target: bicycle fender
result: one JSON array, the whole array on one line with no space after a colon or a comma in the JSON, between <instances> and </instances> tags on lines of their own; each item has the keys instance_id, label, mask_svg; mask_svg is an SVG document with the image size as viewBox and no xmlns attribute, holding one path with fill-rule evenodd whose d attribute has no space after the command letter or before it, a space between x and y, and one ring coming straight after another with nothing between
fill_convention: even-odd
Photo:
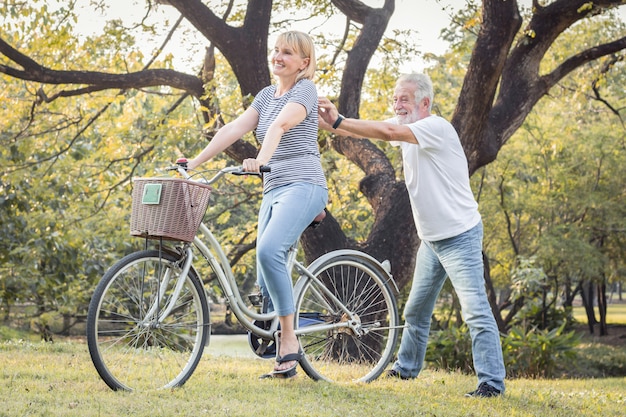
<instances>
[{"instance_id":1,"label":"bicycle fender","mask_svg":"<svg viewBox=\"0 0 626 417\"><path fill-rule=\"evenodd\" d=\"M367 253L361 251L350 249L341 249L326 253L312 262L307 268L309 271L313 271L329 260L336 257L355 257L368 262L372 268L380 272L382 275L387 277L387 282L390 282L397 293L399 293L399 289L391 273L391 266L388 260L383 261L382 263ZM298 293L295 290L299 290L302 285L303 277L300 277L297 281L294 289L294 293Z\"/></svg>"}]
</instances>

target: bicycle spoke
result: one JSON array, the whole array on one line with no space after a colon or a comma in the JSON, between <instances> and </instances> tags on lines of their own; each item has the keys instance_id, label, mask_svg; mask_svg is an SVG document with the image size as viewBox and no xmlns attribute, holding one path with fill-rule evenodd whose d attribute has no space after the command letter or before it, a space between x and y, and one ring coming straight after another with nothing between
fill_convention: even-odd
<instances>
[{"instance_id":1,"label":"bicycle spoke","mask_svg":"<svg viewBox=\"0 0 626 417\"><path fill-rule=\"evenodd\" d=\"M208 309L201 282L195 275L188 275L180 293L166 318L162 315L171 299L173 288L179 278L180 270L177 265L178 258L170 254L160 259L158 251L143 251L127 256L106 273L92 298L88 319L88 343L92 360L103 380L113 389L134 390L156 389L181 385L190 377L200 358L205 344L208 331ZM174 278L161 281L163 277Z\"/></svg>"},{"instance_id":2,"label":"bicycle spoke","mask_svg":"<svg viewBox=\"0 0 626 417\"><path fill-rule=\"evenodd\" d=\"M398 318L394 299L386 284L388 277L379 275L379 272L357 254L347 257L331 258L312 272L316 279L309 278L298 295L296 311L299 337L305 356L301 364L306 373L314 379L322 379L337 382L360 381L371 381L381 373L392 357L398 334ZM331 299L328 291L333 295Z\"/></svg>"}]
</instances>

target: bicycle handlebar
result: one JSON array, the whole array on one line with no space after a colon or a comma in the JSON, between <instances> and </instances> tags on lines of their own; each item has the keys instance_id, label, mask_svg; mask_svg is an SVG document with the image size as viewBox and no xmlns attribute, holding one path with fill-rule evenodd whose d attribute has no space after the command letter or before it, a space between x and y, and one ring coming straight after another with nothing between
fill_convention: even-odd
<instances>
[{"instance_id":1,"label":"bicycle handlebar","mask_svg":"<svg viewBox=\"0 0 626 417\"><path fill-rule=\"evenodd\" d=\"M179 172L183 178L196 181L210 185L214 183L225 174L229 174L241 176L246 175L253 175L261 177L261 174L267 172L271 172L271 166L260 166L260 173L244 171L242 166L226 167L220 170L210 179L194 179L187 171L187 158L180 158L176 161L176 165L170 167L169 170L175 170Z\"/></svg>"},{"instance_id":2,"label":"bicycle handlebar","mask_svg":"<svg viewBox=\"0 0 626 417\"><path fill-rule=\"evenodd\" d=\"M236 175L254 175L261 176L260 174L268 172L271 172L271 168L268 166L260 166L259 168L260 172L251 172L243 171L243 169L240 165L239 170L240 171L235 171L231 172L231 174Z\"/></svg>"}]
</instances>

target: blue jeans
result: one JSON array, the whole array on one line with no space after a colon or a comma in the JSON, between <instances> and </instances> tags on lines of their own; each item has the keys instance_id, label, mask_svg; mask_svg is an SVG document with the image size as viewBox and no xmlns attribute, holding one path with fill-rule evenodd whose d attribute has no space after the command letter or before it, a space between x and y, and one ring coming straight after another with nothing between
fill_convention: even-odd
<instances>
[{"instance_id":1,"label":"blue jeans","mask_svg":"<svg viewBox=\"0 0 626 417\"><path fill-rule=\"evenodd\" d=\"M328 200L328 191L321 186L303 182L297 182L270 190L264 195L259 212L257 242L257 280L264 297L270 300L268 311L276 311L279 316L285 316L295 312L293 296L293 285L292 278L287 268L287 258L290 247L295 243L306 228L325 207Z\"/></svg>"},{"instance_id":2,"label":"blue jeans","mask_svg":"<svg viewBox=\"0 0 626 417\"><path fill-rule=\"evenodd\" d=\"M479 383L486 382L504 393L505 370L499 333L486 293L483 272L482 246L483 228L481 222L473 228L454 237L434 242L422 241L417 254L414 278L404 313L406 324L403 334L397 360L392 367L403 376L416 377L422 369L426 352L432 314L439 294L447 277L449 277L459 299L463 318L469 328L472 341L473 360Z\"/></svg>"}]
</instances>

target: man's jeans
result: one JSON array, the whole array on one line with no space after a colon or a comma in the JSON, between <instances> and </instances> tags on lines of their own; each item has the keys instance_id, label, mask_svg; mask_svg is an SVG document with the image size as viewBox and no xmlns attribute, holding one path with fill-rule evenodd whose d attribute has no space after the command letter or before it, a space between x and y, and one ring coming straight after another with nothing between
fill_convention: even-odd
<instances>
[{"instance_id":1,"label":"man's jeans","mask_svg":"<svg viewBox=\"0 0 626 417\"><path fill-rule=\"evenodd\" d=\"M422 369L425 356L432 315L435 304L446 278L449 276L460 301L463 318L469 328L472 341L473 360L479 383L486 382L504 393L505 372L499 332L487 298L483 274L482 244L483 232L482 221L473 228L457 236L439 241L433 242L422 241L417 254L414 278L404 313L407 326L403 332L398 358L393 368L405 377L416 377Z\"/></svg>"}]
</instances>

